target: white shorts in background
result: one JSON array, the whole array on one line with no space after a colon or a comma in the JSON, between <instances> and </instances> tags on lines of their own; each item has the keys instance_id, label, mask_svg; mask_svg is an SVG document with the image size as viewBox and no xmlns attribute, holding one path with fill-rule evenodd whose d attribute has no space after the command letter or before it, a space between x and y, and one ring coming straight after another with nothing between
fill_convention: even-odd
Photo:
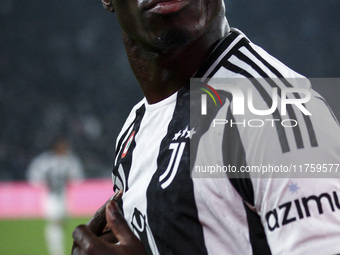
<instances>
[{"instance_id":1,"label":"white shorts in background","mask_svg":"<svg viewBox=\"0 0 340 255\"><path fill-rule=\"evenodd\" d=\"M62 220L66 215L66 208L65 197L63 196L53 194L49 194L45 202L45 211L46 215L45 215L48 220Z\"/></svg>"}]
</instances>

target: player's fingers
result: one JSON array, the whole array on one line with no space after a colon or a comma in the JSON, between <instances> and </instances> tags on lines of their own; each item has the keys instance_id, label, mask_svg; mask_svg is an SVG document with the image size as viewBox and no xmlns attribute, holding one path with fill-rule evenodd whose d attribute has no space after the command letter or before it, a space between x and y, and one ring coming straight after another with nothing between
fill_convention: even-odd
<instances>
[{"instance_id":1,"label":"player's fingers","mask_svg":"<svg viewBox=\"0 0 340 255\"><path fill-rule=\"evenodd\" d=\"M120 211L115 201L110 201L107 205L106 213L106 217L108 224L110 224L113 233L117 239L122 245L131 243L132 241L136 241L136 237L131 230Z\"/></svg>"},{"instance_id":2,"label":"player's fingers","mask_svg":"<svg viewBox=\"0 0 340 255\"><path fill-rule=\"evenodd\" d=\"M100 235L103 231L104 227L105 227L107 222L106 221L105 212L107 201L103 206L99 208L92 218L91 218L87 224L88 227L93 234Z\"/></svg>"},{"instance_id":3,"label":"player's fingers","mask_svg":"<svg viewBox=\"0 0 340 255\"><path fill-rule=\"evenodd\" d=\"M118 202L121 198L123 194L123 190L120 190L116 192L111 199L112 200L116 202Z\"/></svg>"},{"instance_id":4,"label":"player's fingers","mask_svg":"<svg viewBox=\"0 0 340 255\"><path fill-rule=\"evenodd\" d=\"M110 231L108 231L99 236L99 238L111 244L114 244L118 242L116 238L112 232L110 228Z\"/></svg>"},{"instance_id":5,"label":"player's fingers","mask_svg":"<svg viewBox=\"0 0 340 255\"><path fill-rule=\"evenodd\" d=\"M75 242L74 241L72 247L71 251L71 255L75 255L78 253L76 252L77 246Z\"/></svg>"},{"instance_id":6,"label":"player's fingers","mask_svg":"<svg viewBox=\"0 0 340 255\"><path fill-rule=\"evenodd\" d=\"M107 247L106 243L101 240L91 232L87 226L83 225L78 225L80 226L76 227L72 234L74 241L75 242L77 247L74 251L75 254L79 254L94 255L101 254L103 250L105 250Z\"/></svg>"},{"instance_id":7,"label":"player's fingers","mask_svg":"<svg viewBox=\"0 0 340 255\"><path fill-rule=\"evenodd\" d=\"M111 199L112 200L116 202L117 202L121 199L123 192L124 191L120 190L118 191L117 191ZM107 222L107 223L103 230L103 233L109 231L111 231L111 226L109 222Z\"/></svg>"},{"instance_id":8,"label":"player's fingers","mask_svg":"<svg viewBox=\"0 0 340 255\"><path fill-rule=\"evenodd\" d=\"M107 203L112 200L117 201L119 201L121 197L123 192L121 190L117 192L116 192L113 197L108 200L94 215L87 224L88 227L94 234L98 235L97 236L102 234L104 229L106 228L107 221L106 220L105 212Z\"/></svg>"},{"instance_id":9,"label":"player's fingers","mask_svg":"<svg viewBox=\"0 0 340 255\"><path fill-rule=\"evenodd\" d=\"M101 235L106 224L106 219L105 214L106 204L108 203L105 203L94 215L89 221L87 224L86 223L88 229L93 233L98 236ZM74 240L71 252L72 255L81 255L81 251L78 246L76 242Z\"/></svg>"},{"instance_id":10,"label":"player's fingers","mask_svg":"<svg viewBox=\"0 0 340 255\"><path fill-rule=\"evenodd\" d=\"M80 250L80 247L76 246L78 247L75 247L72 251L71 255L84 255L84 252Z\"/></svg>"}]
</instances>

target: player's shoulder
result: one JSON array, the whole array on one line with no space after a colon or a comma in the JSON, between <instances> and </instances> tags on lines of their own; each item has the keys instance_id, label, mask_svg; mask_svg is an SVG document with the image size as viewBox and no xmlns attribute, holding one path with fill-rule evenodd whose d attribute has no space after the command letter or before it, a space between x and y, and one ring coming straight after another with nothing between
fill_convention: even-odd
<instances>
[{"instance_id":1,"label":"player's shoulder","mask_svg":"<svg viewBox=\"0 0 340 255\"><path fill-rule=\"evenodd\" d=\"M79 155L72 151L68 153L67 158L69 161L76 162L76 163L81 162Z\"/></svg>"},{"instance_id":2,"label":"player's shoulder","mask_svg":"<svg viewBox=\"0 0 340 255\"><path fill-rule=\"evenodd\" d=\"M38 163L36 162L42 163L46 161L48 162L53 156L52 152L48 151L44 151L46 152L43 152L35 157L33 160L33 162L35 162Z\"/></svg>"},{"instance_id":3,"label":"player's shoulder","mask_svg":"<svg viewBox=\"0 0 340 255\"><path fill-rule=\"evenodd\" d=\"M224 38L215 51L219 55L215 55L215 63L211 66L216 68L211 70L210 77L219 78L237 78L241 77L254 78L303 78L303 76L286 65L262 48L254 43L241 31L235 28L232 28L228 36Z\"/></svg>"},{"instance_id":4,"label":"player's shoulder","mask_svg":"<svg viewBox=\"0 0 340 255\"><path fill-rule=\"evenodd\" d=\"M140 110L145 105L146 101L146 99L144 98L138 102L131 110L123 126L122 130L124 130L133 122L136 117L138 110Z\"/></svg>"},{"instance_id":5,"label":"player's shoulder","mask_svg":"<svg viewBox=\"0 0 340 255\"><path fill-rule=\"evenodd\" d=\"M250 52L249 56L253 58L256 57L256 62L259 67L264 69L264 71L269 77L270 78L304 78L306 77L291 68L271 54L269 53L261 47L251 42L250 41L250 46L253 50L253 52Z\"/></svg>"},{"instance_id":6,"label":"player's shoulder","mask_svg":"<svg viewBox=\"0 0 340 255\"><path fill-rule=\"evenodd\" d=\"M52 155L50 151L45 151L47 152L43 152L32 159L28 166L28 172L32 172L32 171L36 172L39 171L41 172L45 170L47 166L48 166L51 164L52 160Z\"/></svg>"}]
</instances>

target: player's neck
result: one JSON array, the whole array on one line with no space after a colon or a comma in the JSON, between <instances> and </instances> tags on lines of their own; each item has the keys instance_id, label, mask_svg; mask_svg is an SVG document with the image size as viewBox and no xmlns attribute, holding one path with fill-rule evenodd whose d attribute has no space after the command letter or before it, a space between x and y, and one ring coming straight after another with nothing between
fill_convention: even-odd
<instances>
[{"instance_id":1,"label":"player's neck","mask_svg":"<svg viewBox=\"0 0 340 255\"><path fill-rule=\"evenodd\" d=\"M187 46L178 48L168 53L156 53L153 51L140 46L139 44L128 38L125 38L125 44L129 60L133 71L138 81L147 100L150 104L158 102L168 97L189 83L190 79L201 66L206 58L208 56L215 44L229 32L229 27L225 19L225 24L218 23L217 27L213 27L197 40Z\"/></svg>"}]
</instances>

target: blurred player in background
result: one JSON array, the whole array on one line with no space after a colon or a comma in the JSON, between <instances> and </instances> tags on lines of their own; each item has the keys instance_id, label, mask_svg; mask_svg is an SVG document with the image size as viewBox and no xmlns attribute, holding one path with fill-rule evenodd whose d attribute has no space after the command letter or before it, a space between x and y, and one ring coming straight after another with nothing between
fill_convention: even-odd
<instances>
[{"instance_id":1,"label":"blurred player in background","mask_svg":"<svg viewBox=\"0 0 340 255\"><path fill-rule=\"evenodd\" d=\"M340 183L338 179L298 178L258 178L248 175L244 178L228 178L227 173L220 178L191 178L191 151L203 151L195 158L202 166L231 165L240 170L242 166L275 165L300 165L325 162L325 166L339 166L340 156L340 129L323 98L312 90L309 83L290 82L292 77L300 81L303 77L286 66L250 41L241 31L230 27L225 16L225 8L223 0L103 0L104 6L110 11L115 11L123 32L124 43L131 66L145 96L132 110L117 139L113 172L114 190L121 198L118 203L113 201L102 207L88 224L77 227L73 233L74 240L73 255L158 255L224 255L277 254L284 255L321 254L336 254L340 252L340 209L339 198ZM222 88L218 91L221 97L220 106L209 108L210 114L203 125L191 125L190 103L200 110L200 100L191 100L190 77L196 77L209 84L211 78L234 78L236 86L254 89L255 105L265 109L269 109L276 96L281 98L287 88L307 90L311 97L305 105L314 115L303 115L296 107L288 107L288 114L282 114L283 107L268 115L272 118L281 120L288 116L299 123L298 127L288 129L280 124L249 128L242 126L240 116L248 119L249 113L242 115L233 113L235 100L229 91ZM213 126L211 116L231 120L239 125L223 125L218 129ZM300 94L295 93L289 96L300 102ZM110 234L106 229L112 229L111 242L107 242ZM241 81L246 81L246 86L239 86ZM253 79L268 78L260 82Z\"/></svg>"},{"instance_id":2,"label":"blurred player in background","mask_svg":"<svg viewBox=\"0 0 340 255\"><path fill-rule=\"evenodd\" d=\"M48 249L51 255L64 255L64 232L63 228L66 215L66 186L69 181L74 180L82 180L84 174L82 162L77 156L72 153L70 145L68 141L65 137L60 137L55 140L52 146L51 150L43 153L34 158L30 164L28 170L28 181L34 185L41 184L45 184L48 189L48 195L45 204L45 216L47 220L46 232L45 232Z\"/></svg>"}]
</instances>

